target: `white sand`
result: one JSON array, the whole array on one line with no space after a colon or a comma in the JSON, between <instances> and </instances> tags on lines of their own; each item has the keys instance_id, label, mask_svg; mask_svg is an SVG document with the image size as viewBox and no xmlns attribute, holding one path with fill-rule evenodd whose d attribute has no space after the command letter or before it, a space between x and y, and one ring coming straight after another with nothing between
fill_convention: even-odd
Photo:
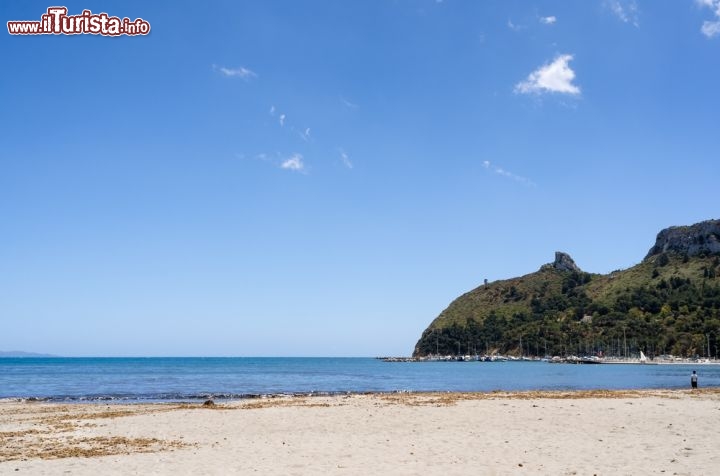
<instances>
[{"instance_id":1,"label":"white sand","mask_svg":"<svg viewBox=\"0 0 720 476\"><path fill-rule=\"evenodd\" d=\"M720 472L720 390L705 390L693 393L689 391L639 392L493 394L373 395L260 400L219 405L214 409L173 405L58 405L0 402L0 474L71 475L154 474L183 475L266 474L289 475L327 474L338 475L473 475L529 474L630 475L651 474L708 475ZM92 456L68 457L82 449Z\"/></svg>"}]
</instances>

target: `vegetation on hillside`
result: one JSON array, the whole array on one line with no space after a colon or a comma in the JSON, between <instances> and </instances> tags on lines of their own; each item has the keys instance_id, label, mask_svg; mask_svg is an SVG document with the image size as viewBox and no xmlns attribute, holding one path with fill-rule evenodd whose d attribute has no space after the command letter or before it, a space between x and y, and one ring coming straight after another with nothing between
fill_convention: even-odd
<instances>
[{"instance_id":1,"label":"vegetation on hillside","mask_svg":"<svg viewBox=\"0 0 720 476\"><path fill-rule=\"evenodd\" d=\"M663 354L682 356L717 356L720 344L720 255L704 253L693 257L668 252L658 254L629 269L602 275L573 271L562 271L545 264L538 272L518 278L490 283L467 293L450 304L423 333L415 348L414 356L434 354L449 355L499 353L517 355L569 355L598 354L622 356L636 354L641 350L650 357Z\"/></svg>"}]
</instances>

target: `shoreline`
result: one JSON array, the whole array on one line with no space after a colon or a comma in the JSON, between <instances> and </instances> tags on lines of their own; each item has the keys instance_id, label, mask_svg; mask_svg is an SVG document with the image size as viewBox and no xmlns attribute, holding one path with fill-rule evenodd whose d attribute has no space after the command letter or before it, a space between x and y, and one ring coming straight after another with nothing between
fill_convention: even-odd
<instances>
[{"instance_id":1,"label":"shoreline","mask_svg":"<svg viewBox=\"0 0 720 476\"><path fill-rule=\"evenodd\" d=\"M523 398L524 395L531 394L544 398L555 398L556 394L578 395L574 398L590 398L604 395L612 399L615 395L648 394L693 391L685 386L672 387L612 388L570 388L507 390L501 388L484 391L462 390L431 390L351 391L286 392L262 394L223 394L201 393L194 396L164 399L123 397L92 396L20 397L0 397L0 407L5 404L49 405L109 405L113 406L126 405L132 406L143 405L200 405L208 401L219 404L229 404L260 400L271 400L315 398L331 398L361 396L411 395L416 396L451 395L477 396L479 400L488 395L493 396L503 396L507 398ZM720 392L720 386L709 385L693 390L697 392Z\"/></svg>"},{"instance_id":2,"label":"shoreline","mask_svg":"<svg viewBox=\"0 0 720 476\"><path fill-rule=\"evenodd\" d=\"M77 404L0 401L0 473L59 474L69 471L73 474L285 474L469 474L648 474L652 473L711 474L720 462L713 445L720 416L720 388L697 389L590 390L463 392L405 392L318 396L290 396L249 399L210 404L190 403Z\"/></svg>"}]
</instances>

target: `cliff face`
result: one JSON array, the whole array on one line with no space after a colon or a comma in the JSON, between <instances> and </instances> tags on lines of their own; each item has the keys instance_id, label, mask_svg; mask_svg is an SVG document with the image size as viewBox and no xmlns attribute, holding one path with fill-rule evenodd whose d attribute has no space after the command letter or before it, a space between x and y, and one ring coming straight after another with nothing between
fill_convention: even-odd
<instances>
[{"instance_id":1,"label":"cliff face","mask_svg":"<svg viewBox=\"0 0 720 476\"><path fill-rule=\"evenodd\" d=\"M666 252L674 252L682 255L695 256L699 255L703 253L708 254L720 253L720 220L708 220L689 226L680 226L667 228L661 231L657 236L655 245L650 250L645 259Z\"/></svg>"}]
</instances>

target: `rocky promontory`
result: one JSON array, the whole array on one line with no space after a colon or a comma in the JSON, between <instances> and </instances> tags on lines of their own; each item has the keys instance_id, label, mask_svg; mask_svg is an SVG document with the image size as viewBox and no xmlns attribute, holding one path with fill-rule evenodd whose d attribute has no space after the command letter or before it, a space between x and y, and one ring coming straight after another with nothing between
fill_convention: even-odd
<instances>
[{"instance_id":1,"label":"rocky promontory","mask_svg":"<svg viewBox=\"0 0 720 476\"><path fill-rule=\"evenodd\" d=\"M511 355L606 355L625 356L642 351L648 356L670 354L689 357L718 355L720 347L720 220L707 220L693 225L671 227L661 231L646 258L635 266L605 275L588 273L581 270L567 253L557 251L553 262L544 265L536 272L510 279L487 282L453 300L423 332L414 349L414 356L484 354L501 353Z\"/></svg>"}]
</instances>

